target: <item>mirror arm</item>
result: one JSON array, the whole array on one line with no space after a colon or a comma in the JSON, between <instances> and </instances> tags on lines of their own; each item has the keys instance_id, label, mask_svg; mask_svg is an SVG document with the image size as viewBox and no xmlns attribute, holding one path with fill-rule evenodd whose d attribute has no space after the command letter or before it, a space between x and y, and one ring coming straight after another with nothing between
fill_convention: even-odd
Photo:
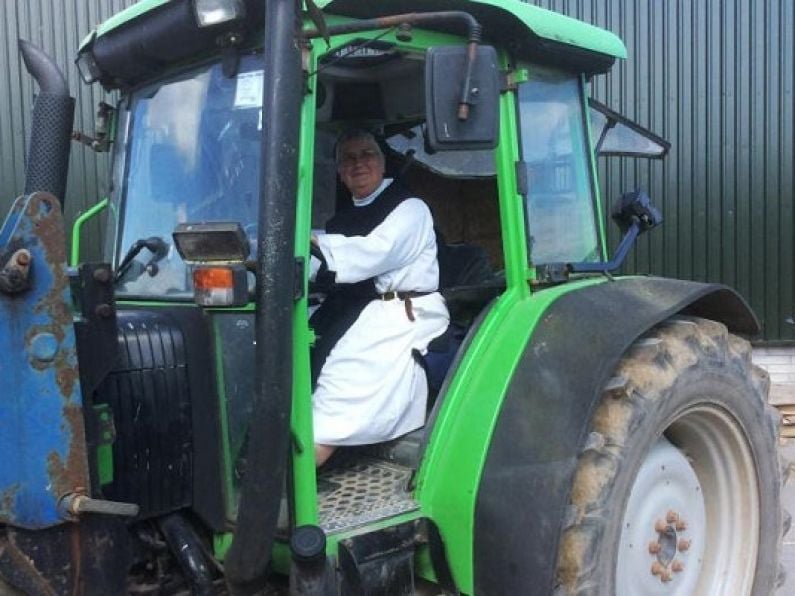
<instances>
[{"instance_id":1,"label":"mirror arm","mask_svg":"<svg viewBox=\"0 0 795 596\"><path fill-rule=\"evenodd\" d=\"M482 28L476 21L474 25L470 30L470 33L467 48L467 58L461 96L459 103L458 114L458 119L464 121L468 119L470 106L472 102L472 91L471 82L474 65L477 53L477 47L481 40L482 32Z\"/></svg>"},{"instance_id":2,"label":"mirror arm","mask_svg":"<svg viewBox=\"0 0 795 596\"><path fill-rule=\"evenodd\" d=\"M599 272L607 272L616 270L622 265L634 243L641 231L639 220L635 219L631 224L625 233L612 259L607 262L594 262L572 263L567 265L568 270L572 273Z\"/></svg>"}]
</instances>

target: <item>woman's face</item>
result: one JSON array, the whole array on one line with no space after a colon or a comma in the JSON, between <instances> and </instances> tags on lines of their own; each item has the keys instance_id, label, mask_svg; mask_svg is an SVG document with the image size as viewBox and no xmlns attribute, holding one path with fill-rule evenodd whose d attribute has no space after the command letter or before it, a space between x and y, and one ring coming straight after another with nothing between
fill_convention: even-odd
<instances>
[{"instance_id":1,"label":"woman's face","mask_svg":"<svg viewBox=\"0 0 795 596\"><path fill-rule=\"evenodd\" d=\"M339 159L338 170L342 181L355 198L362 198L374 192L379 186L383 180L384 174L384 159L379 149L372 140L365 138L355 138L344 142L339 151Z\"/></svg>"}]
</instances>

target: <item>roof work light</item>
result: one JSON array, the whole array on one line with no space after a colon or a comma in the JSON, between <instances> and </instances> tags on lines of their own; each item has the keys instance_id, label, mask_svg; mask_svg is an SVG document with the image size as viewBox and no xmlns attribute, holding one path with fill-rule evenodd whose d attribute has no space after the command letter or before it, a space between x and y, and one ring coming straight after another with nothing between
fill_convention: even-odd
<instances>
[{"instance_id":1,"label":"roof work light","mask_svg":"<svg viewBox=\"0 0 795 596\"><path fill-rule=\"evenodd\" d=\"M94 56L90 49L89 49L79 54L76 60L76 64L82 80L87 84L92 84L100 78L102 74L101 70L98 65Z\"/></svg>"},{"instance_id":2,"label":"roof work light","mask_svg":"<svg viewBox=\"0 0 795 596\"><path fill-rule=\"evenodd\" d=\"M194 9L199 27L211 27L228 22L242 19L245 15L245 6L242 0L194 0Z\"/></svg>"}]
</instances>

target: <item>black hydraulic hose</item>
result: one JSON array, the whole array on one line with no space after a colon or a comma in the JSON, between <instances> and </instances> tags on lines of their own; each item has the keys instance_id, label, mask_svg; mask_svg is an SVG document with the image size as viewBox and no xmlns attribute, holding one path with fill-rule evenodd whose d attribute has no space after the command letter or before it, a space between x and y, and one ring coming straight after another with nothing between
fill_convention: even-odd
<instances>
[{"instance_id":1,"label":"black hydraulic hose","mask_svg":"<svg viewBox=\"0 0 795 596\"><path fill-rule=\"evenodd\" d=\"M26 172L24 194L30 194L37 191L44 191L53 194L63 205L67 178L70 140L73 122L75 101L69 94L68 86L62 73L56 64L40 49L27 41L19 40L19 49L27 69L39 85L40 91L36 98L33 108L32 125L26 165Z\"/></svg>"},{"instance_id":2,"label":"black hydraulic hose","mask_svg":"<svg viewBox=\"0 0 795 596\"><path fill-rule=\"evenodd\" d=\"M215 596L217 592L213 585L213 576L199 538L184 517L177 513L173 513L162 518L157 522L174 556L177 560L191 587L191 593L195 596Z\"/></svg>"},{"instance_id":3,"label":"black hydraulic hose","mask_svg":"<svg viewBox=\"0 0 795 596\"><path fill-rule=\"evenodd\" d=\"M252 594L264 585L277 522L288 457L292 387L292 325L295 273L294 245L300 113L303 87L298 35L300 24L296 0L269 0L266 4L264 47L262 162L260 177L259 229L257 263L255 382L254 404L248 431L248 466L241 485L236 529L225 563L227 582L233 594Z\"/></svg>"}]
</instances>

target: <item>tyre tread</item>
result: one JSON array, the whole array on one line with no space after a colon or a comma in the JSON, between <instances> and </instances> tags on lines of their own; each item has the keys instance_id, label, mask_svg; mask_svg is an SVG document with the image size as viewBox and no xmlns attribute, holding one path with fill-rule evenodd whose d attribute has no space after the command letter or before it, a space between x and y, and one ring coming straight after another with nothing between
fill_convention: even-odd
<instances>
[{"instance_id":1,"label":"tyre tread","mask_svg":"<svg viewBox=\"0 0 795 596\"><path fill-rule=\"evenodd\" d=\"M596 594L600 550L597 546L609 515L602 513L610 509L614 476L624 457L624 448L628 435L640 425L654 403L670 389L684 370L698 363L701 358L722 359L751 378L751 385L768 410L775 410L766 404L769 385L767 373L752 364L750 343L730 334L724 324L690 316L675 316L662 323L636 341L625 354L605 387L592 418L590 433L579 456L571 492L571 506L559 545L556 594L570 596ZM778 422L776 414L767 416L772 428ZM782 535L790 528L785 518L782 527ZM596 435L604 442L596 449Z\"/></svg>"}]
</instances>

